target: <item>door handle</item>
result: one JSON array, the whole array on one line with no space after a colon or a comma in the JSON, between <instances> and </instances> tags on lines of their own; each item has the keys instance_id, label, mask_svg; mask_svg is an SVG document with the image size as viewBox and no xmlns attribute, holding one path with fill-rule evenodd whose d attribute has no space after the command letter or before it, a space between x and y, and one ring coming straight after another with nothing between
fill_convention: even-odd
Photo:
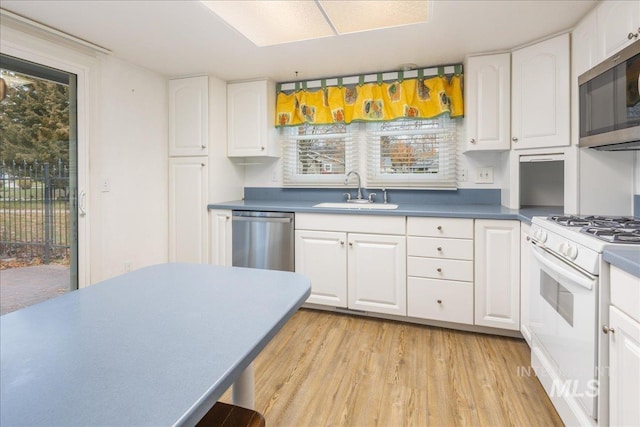
<instances>
[{"instance_id":1,"label":"door handle","mask_svg":"<svg viewBox=\"0 0 640 427\"><path fill-rule=\"evenodd\" d=\"M78 212L79 216L83 217L86 216L86 191L82 190L79 194L78 201Z\"/></svg>"}]
</instances>

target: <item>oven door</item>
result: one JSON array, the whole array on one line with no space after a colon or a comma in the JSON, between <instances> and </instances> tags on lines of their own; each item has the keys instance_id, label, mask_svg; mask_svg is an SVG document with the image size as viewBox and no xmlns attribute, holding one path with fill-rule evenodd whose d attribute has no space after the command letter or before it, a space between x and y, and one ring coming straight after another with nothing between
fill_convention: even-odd
<instances>
[{"instance_id":1,"label":"oven door","mask_svg":"<svg viewBox=\"0 0 640 427\"><path fill-rule=\"evenodd\" d=\"M559 378L551 378L550 384L551 390L547 390L551 398L557 397L579 402L591 418L596 419L597 375L597 342L596 337L598 278L581 271L562 259L534 243L532 247L533 258L531 267L530 320L531 333L534 338L534 350L542 353L546 359L552 363ZM533 365L538 377L543 371L543 367Z\"/></svg>"}]
</instances>

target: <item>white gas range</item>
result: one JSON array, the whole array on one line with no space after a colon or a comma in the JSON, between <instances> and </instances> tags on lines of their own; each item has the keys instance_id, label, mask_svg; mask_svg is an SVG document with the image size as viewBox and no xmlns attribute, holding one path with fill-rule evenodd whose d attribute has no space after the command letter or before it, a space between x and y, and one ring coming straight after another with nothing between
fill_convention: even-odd
<instances>
[{"instance_id":1,"label":"white gas range","mask_svg":"<svg viewBox=\"0 0 640 427\"><path fill-rule=\"evenodd\" d=\"M566 425L608 425L608 408L606 400L598 397L608 395L608 340L601 327L608 324L609 289L607 264L602 260L602 253L607 247L636 245L640 251L640 220L628 217L570 216L533 217L529 240L532 245L531 291L529 296L530 312L529 328L532 336L532 367Z\"/></svg>"}]
</instances>

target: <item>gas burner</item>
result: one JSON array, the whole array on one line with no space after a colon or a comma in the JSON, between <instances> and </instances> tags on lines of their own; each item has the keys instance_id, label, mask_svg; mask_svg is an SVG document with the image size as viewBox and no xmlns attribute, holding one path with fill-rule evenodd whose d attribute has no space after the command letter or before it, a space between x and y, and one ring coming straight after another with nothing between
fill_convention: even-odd
<instances>
[{"instance_id":1,"label":"gas burner","mask_svg":"<svg viewBox=\"0 0 640 427\"><path fill-rule=\"evenodd\" d=\"M602 240L613 243L621 243L640 244L640 229L615 227L604 228L600 227L590 227L588 226L581 229L581 232L595 237Z\"/></svg>"},{"instance_id":2,"label":"gas burner","mask_svg":"<svg viewBox=\"0 0 640 427\"><path fill-rule=\"evenodd\" d=\"M640 220L629 217L601 216L550 216L547 219L563 226L570 227L585 227L601 229L619 228L635 230L640 230Z\"/></svg>"}]
</instances>

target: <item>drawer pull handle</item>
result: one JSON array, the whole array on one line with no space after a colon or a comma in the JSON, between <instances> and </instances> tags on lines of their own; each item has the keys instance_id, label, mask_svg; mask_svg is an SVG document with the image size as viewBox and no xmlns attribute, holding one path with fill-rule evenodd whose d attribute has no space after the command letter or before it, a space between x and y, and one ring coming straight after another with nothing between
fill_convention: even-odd
<instances>
[{"instance_id":1,"label":"drawer pull handle","mask_svg":"<svg viewBox=\"0 0 640 427\"><path fill-rule=\"evenodd\" d=\"M442 272L442 268L437 268L437 272L440 273Z\"/></svg>"},{"instance_id":2,"label":"drawer pull handle","mask_svg":"<svg viewBox=\"0 0 640 427\"><path fill-rule=\"evenodd\" d=\"M438 304L442 304L442 300L438 299L437 302Z\"/></svg>"},{"instance_id":3,"label":"drawer pull handle","mask_svg":"<svg viewBox=\"0 0 640 427\"><path fill-rule=\"evenodd\" d=\"M437 226L437 230L442 231L442 226Z\"/></svg>"},{"instance_id":4,"label":"drawer pull handle","mask_svg":"<svg viewBox=\"0 0 640 427\"><path fill-rule=\"evenodd\" d=\"M608 333L614 334L615 332L614 328L611 328L605 325L602 328L603 333L606 334L610 334Z\"/></svg>"},{"instance_id":5,"label":"drawer pull handle","mask_svg":"<svg viewBox=\"0 0 640 427\"><path fill-rule=\"evenodd\" d=\"M442 247L437 247L437 251L440 252L442 252Z\"/></svg>"}]
</instances>

